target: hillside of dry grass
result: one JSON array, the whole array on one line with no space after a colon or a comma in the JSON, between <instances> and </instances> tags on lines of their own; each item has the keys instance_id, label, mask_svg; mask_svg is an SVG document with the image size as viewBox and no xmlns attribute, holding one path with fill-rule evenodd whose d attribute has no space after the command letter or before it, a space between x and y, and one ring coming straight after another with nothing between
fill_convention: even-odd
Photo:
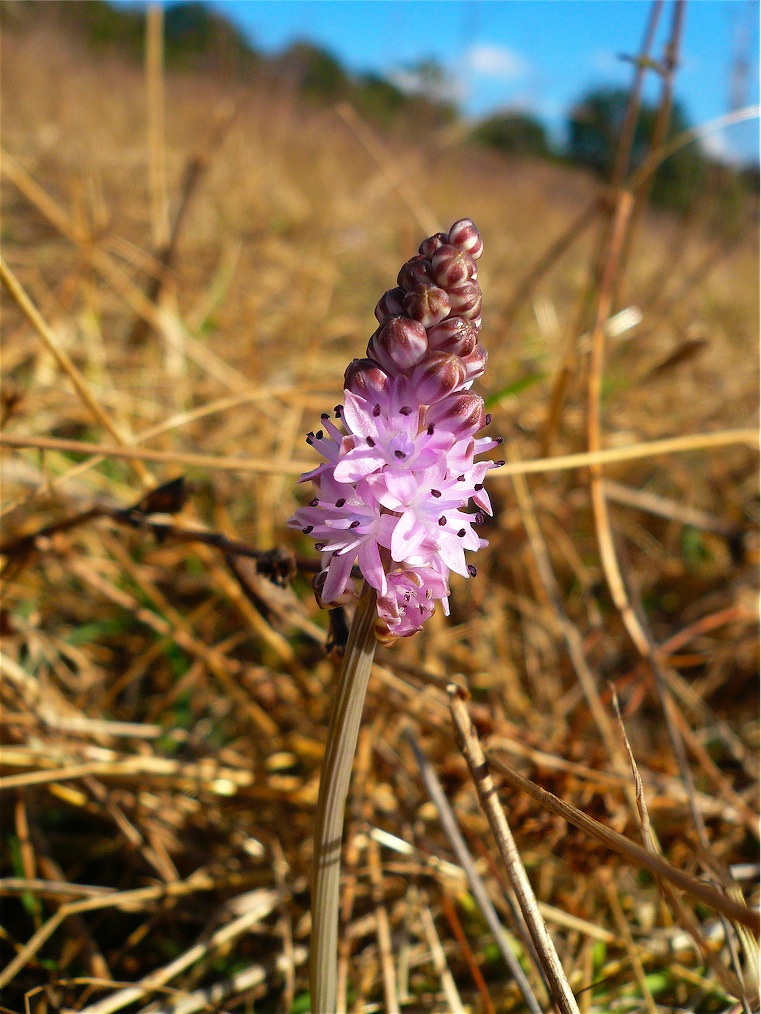
<instances>
[{"instance_id":1,"label":"hillside of dry grass","mask_svg":"<svg viewBox=\"0 0 761 1014\"><path fill-rule=\"evenodd\" d=\"M636 844L644 840L616 698L660 848L670 865L758 907L758 472L753 440L758 408L758 227L751 212L729 229L717 198L685 222L645 212L615 283L615 311L631 309L628 328L609 327L601 395L602 446L621 453L603 469L610 528L602 532L591 507L588 466L522 473L517 462L586 451L595 287L583 305L603 215L592 179L551 165L512 161L465 148L455 134L379 138L348 109L303 110L292 95L184 76L148 77L113 58L99 60L49 32L5 33L2 39L3 472L2 767L2 997L7 1010L296 1010L307 1010L308 876L317 785L336 656L325 652L327 621L311 596L314 551L284 524L304 498L296 477L314 464L302 436L340 399L343 371L374 330L373 306L424 235L468 214L483 232L484 340L491 358L481 385L509 463L490 483L496 509L476 581L452 581L452 617L435 616L420 635L379 651L365 711L347 822L341 974L352 1010L390 1009L381 984L392 974L404 1012L422 1011L526 1009L445 836L406 737L410 729L442 781L484 884L544 1010L547 992L516 921L504 871L454 736L443 686L452 679L471 691L471 715L489 755ZM652 876L545 807L496 769L497 790L581 1011L728 1011L758 990L752 940L702 900L660 892ZM534 283L530 270L578 218L580 234ZM624 581L624 607L610 595L611 553ZM550 409L564 362L568 381L554 417ZM678 442L667 454L643 446L669 437ZM636 630L651 638L652 654L637 649ZM391 952L378 927L390 924ZM164 132L157 112L165 88Z\"/></svg>"}]
</instances>

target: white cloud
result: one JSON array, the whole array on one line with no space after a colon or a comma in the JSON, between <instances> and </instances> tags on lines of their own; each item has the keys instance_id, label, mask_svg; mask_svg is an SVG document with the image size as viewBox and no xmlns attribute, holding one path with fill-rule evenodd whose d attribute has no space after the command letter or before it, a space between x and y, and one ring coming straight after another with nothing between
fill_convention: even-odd
<instances>
[{"instance_id":1,"label":"white cloud","mask_svg":"<svg viewBox=\"0 0 761 1014\"><path fill-rule=\"evenodd\" d=\"M470 69L474 74L489 78L506 81L514 81L524 76L529 67L524 59L507 48L494 45L476 45L469 50L466 57Z\"/></svg>"},{"instance_id":2,"label":"white cloud","mask_svg":"<svg viewBox=\"0 0 761 1014\"><path fill-rule=\"evenodd\" d=\"M401 90L407 94L424 96L434 101L449 102L456 104L460 103L464 97L463 87L461 82L445 75L438 79L433 79L415 69L407 69L399 68L389 72L389 79Z\"/></svg>"}]
</instances>

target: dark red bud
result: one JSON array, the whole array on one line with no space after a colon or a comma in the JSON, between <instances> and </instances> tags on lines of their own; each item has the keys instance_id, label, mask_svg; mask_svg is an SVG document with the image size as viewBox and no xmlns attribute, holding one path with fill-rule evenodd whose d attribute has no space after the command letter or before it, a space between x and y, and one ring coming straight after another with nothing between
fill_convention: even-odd
<instances>
[{"instance_id":1,"label":"dark red bud","mask_svg":"<svg viewBox=\"0 0 761 1014\"><path fill-rule=\"evenodd\" d=\"M480 322L476 334L480 333L481 328L480 324L482 304L482 298L480 293L475 306L470 309L460 311L461 316L471 321L476 320Z\"/></svg>"},{"instance_id":2,"label":"dark red bud","mask_svg":"<svg viewBox=\"0 0 761 1014\"><path fill-rule=\"evenodd\" d=\"M448 242L448 238L447 233L439 232L427 238L420 244L419 253L430 260L435 251L444 244Z\"/></svg>"},{"instance_id":3,"label":"dark red bud","mask_svg":"<svg viewBox=\"0 0 761 1014\"><path fill-rule=\"evenodd\" d=\"M434 352L428 354L424 360L415 368L411 375L411 379L416 396L421 404L431 405L452 393L466 381L466 371L459 357L442 352Z\"/></svg>"},{"instance_id":4,"label":"dark red bud","mask_svg":"<svg viewBox=\"0 0 761 1014\"><path fill-rule=\"evenodd\" d=\"M467 318L480 314L482 298L480 286L475 282L469 281L447 290L448 292L453 314Z\"/></svg>"},{"instance_id":5,"label":"dark red bud","mask_svg":"<svg viewBox=\"0 0 761 1014\"><path fill-rule=\"evenodd\" d=\"M388 375L379 365L377 361L368 358L364 359L354 359L346 369L344 379L344 388L363 398L370 399L382 391L388 379Z\"/></svg>"},{"instance_id":6,"label":"dark red bud","mask_svg":"<svg viewBox=\"0 0 761 1014\"><path fill-rule=\"evenodd\" d=\"M402 301L405 294L403 289L398 287L385 292L377 304L374 312L379 323L383 324L392 317L404 314Z\"/></svg>"},{"instance_id":7,"label":"dark red bud","mask_svg":"<svg viewBox=\"0 0 761 1014\"><path fill-rule=\"evenodd\" d=\"M474 348L477 342L477 336L470 322L461 317L450 317L428 330L429 347L433 350L446 352L454 355L463 356L468 355Z\"/></svg>"},{"instance_id":8,"label":"dark red bud","mask_svg":"<svg viewBox=\"0 0 761 1014\"><path fill-rule=\"evenodd\" d=\"M424 328L432 327L447 317L451 309L448 293L443 289L430 284L417 286L405 295L403 304L406 314L413 319L420 322Z\"/></svg>"},{"instance_id":9,"label":"dark red bud","mask_svg":"<svg viewBox=\"0 0 761 1014\"><path fill-rule=\"evenodd\" d=\"M421 255L415 255L403 265L398 275L397 284L407 293L420 284L433 284L433 279L431 265L430 261L425 257Z\"/></svg>"},{"instance_id":10,"label":"dark red bud","mask_svg":"<svg viewBox=\"0 0 761 1014\"><path fill-rule=\"evenodd\" d=\"M488 353L484 346L478 343L470 354L462 359L466 372L467 381L470 382L481 376L485 371Z\"/></svg>"},{"instance_id":11,"label":"dark red bud","mask_svg":"<svg viewBox=\"0 0 761 1014\"><path fill-rule=\"evenodd\" d=\"M425 425L433 426L436 430L443 429L451 433L459 440L473 435L483 428L485 415L483 400L478 396L469 392L462 392L432 405L427 409L425 417Z\"/></svg>"},{"instance_id":12,"label":"dark red bud","mask_svg":"<svg viewBox=\"0 0 761 1014\"><path fill-rule=\"evenodd\" d=\"M463 284L477 278L477 265L472 256L454 245L445 244L434 253L432 260L432 268L433 276L437 284L446 289Z\"/></svg>"},{"instance_id":13,"label":"dark red bud","mask_svg":"<svg viewBox=\"0 0 761 1014\"><path fill-rule=\"evenodd\" d=\"M448 238L448 243L458 247L471 255L476 260L480 257L483 250L483 241L477 228L470 219L464 218L453 224L449 231Z\"/></svg>"},{"instance_id":14,"label":"dark red bud","mask_svg":"<svg viewBox=\"0 0 761 1014\"><path fill-rule=\"evenodd\" d=\"M403 317L394 317L374 334L368 346L368 355L377 361L386 370L393 375L412 369L424 358L428 350L427 334L424 326L419 322Z\"/></svg>"}]
</instances>

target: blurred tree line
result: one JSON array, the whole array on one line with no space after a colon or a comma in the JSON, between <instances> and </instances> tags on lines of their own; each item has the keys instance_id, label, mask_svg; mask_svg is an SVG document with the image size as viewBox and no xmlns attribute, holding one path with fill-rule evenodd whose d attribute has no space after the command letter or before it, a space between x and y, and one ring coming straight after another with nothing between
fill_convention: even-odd
<instances>
[{"instance_id":1,"label":"blurred tree line","mask_svg":"<svg viewBox=\"0 0 761 1014\"><path fill-rule=\"evenodd\" d=\"M261 53L228 19L199 2L178 2L164 8L165 59L168 70L213 72L246 82L266 75L279 87L289 87L307 103L322 105L343 101L351 103L361 115L379 127L419 132L453 123L460 117L443 69L432 59L406 69L397 81L375 74L350 74L330 52L302 39L272 58ZM609 179L628 100L627 90L602 87L586 93L568 113L565 142L553 144L540 120L524 112L510 110L493 114L474 125L467 136L470 143L492 149L508 157L549 159L588 169L602 181ZM1 8L7 27L39 23L41 16L84 39L96 50L115 50L133 60L142 60L144 50L145 7L113 6L105 0L18 0ZM758 194L758 165L735 170L712 159L694 142L680 148L657 168L648 195L653 205L685 215L709 192L722 197L724 227L730 227L746 194ZM657 107L642 102L628 170L635 172L646 160L658 113ZM682 107L674 102L665 144L690 128Z\"/></svg>"}]
</instances>

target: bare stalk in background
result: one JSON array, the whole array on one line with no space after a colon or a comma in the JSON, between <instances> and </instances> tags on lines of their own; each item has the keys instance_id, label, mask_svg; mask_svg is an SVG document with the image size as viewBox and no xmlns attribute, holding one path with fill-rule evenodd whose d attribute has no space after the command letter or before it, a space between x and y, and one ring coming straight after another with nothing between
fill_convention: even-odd
<instances>
[{"instance_id":1,"label":"bare stalk in background","mask_svg":"<svg viewBox=\"0 0 761 1014\"><path fill-rule=\"evenodd\" d=\"M352 625L339 679L321 771L312 869L311 936L309 971L312 1014L335 1014L337 983L337 938L339 905L341 845L346 801L364 701L376 645L374 623L377 616L375 590L365 582Z\"/></svg>"},{"instance_id":2,"label":"bare stalk in background","mask_svg":"<svg viewBox=\"0 0 761 1014\"><path fill-rule=\"evenodd\" d=\"M539 910L536 898L522 863L505 814L499 802L486 759L471 721L461 690L453 685L449 689L450 709L460 748L467 761L482 808L488 820L507 873L545 972L553 999L562 1014L579 1014L579 1010L552 940Z\"/></svg>"}]
</instances>

